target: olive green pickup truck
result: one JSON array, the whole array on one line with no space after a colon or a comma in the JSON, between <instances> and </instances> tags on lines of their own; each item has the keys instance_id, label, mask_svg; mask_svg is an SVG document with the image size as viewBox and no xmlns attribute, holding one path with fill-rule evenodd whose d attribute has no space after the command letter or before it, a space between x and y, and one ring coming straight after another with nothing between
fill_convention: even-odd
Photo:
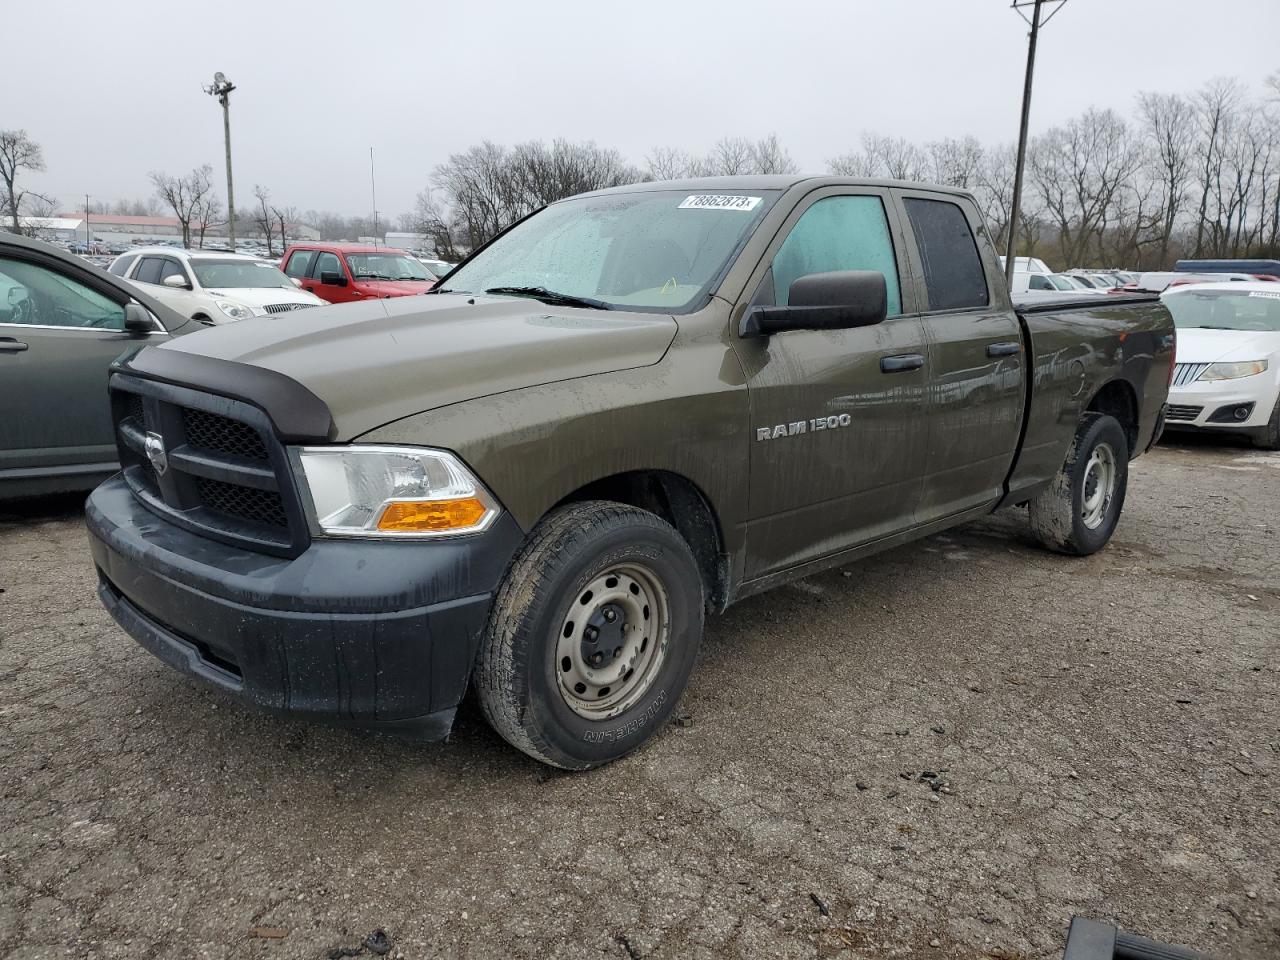
<instances>
[{"instance_id":1,"label":"olive green pickup truck","mask_svg":"<svg viewBox=\"0 0 1280 960\"><path fill-rule=\"evenodd\" d=\"M1049 549L1087 555L1109 541L1124 503L1129 462L1157 439L1174 357L1174 324L1158 300L1112 296L1011 306L990 239L968 194L928 185L835 178L751 177L639 184L561 200L511 227L446 276L431 294L313 309L204 331L121 358L108 383L123 471L93 492L86 510L102 600L122 627L161 660L260 706L426 737L445 737L469 683L490 723L513 745L547 764L582 770L620 757L663 728L690 678L707 613L772 587L1015 505L1028 505L1031 528Z\"/></svg>"}]
</instances>

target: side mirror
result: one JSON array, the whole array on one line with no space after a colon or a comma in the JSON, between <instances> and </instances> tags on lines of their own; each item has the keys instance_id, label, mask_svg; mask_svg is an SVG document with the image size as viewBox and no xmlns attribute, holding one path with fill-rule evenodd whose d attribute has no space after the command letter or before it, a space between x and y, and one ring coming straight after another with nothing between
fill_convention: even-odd
<instances>
[{"instance_id":1,"label":"side mirror","mask_svg":"<svg viewBox=\"0 0 1280 960\"><path fill-rule=\"evenodd\" d=\"M124 328L126 332L136 336L146 335L157 331L157 324L151 313L138 303L130 302L125 305Z\"/></svg>"},{"instance_id":2,"label":"side mirror","mask_svg":"<svg viewBox=\"0 0 1280 960\"><path fill-rule=\"evenodd\" d=\"M740 335L744 337L769 335L790 330L833 330L875 325L887 318L887 290L884 275L875 271L837 271L802 276L791 283L787 306L757 306L748 308L741 321Z\"/></svg>"},{"instance_id":3,"label":"side mirror","mask_svg":"<svg viewBox=\"0 0 1280 960\"><path fill-rule=\"evenodd\" d=\"M186 278L179 274L172 274L165 277L161 284L171 288L191 289L191 285Z\"/></svg>"},{"instance_id":4,"label":"side mirror","mask_svg":"<svg viewBox=\"0 0 1280 960\"><path fill-rule=\"evenodd\" d=\"M336 272L322 272L320 278L321 284L344 287L347 286L347 279L343 274Z\"/></svg>"}]
</instances>

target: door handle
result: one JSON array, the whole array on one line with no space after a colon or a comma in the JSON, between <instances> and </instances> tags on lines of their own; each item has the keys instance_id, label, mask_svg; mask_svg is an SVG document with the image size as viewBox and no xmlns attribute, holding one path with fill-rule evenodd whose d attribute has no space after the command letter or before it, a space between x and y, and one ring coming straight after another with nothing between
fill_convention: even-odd
<instances>
[{"instance_id":1,"label":"door handle","mask_svg":"<svg viewBox=\"0 0 1280 960\"><path fill-rule=\"evenodd\" d=\"M16 353L25 351L29 348L27 343L10 338L0 338L0 352Z\"/></svg>"},{"instance_id":2,"label":"door handle","mask_svg":"<svg viewBox=\"0 0 1280 960\"><path fill-rule=\"evenodd\" d=\"M1021 353L1021 344L1018 342L999 342L988 345L986 349L986 356L993 358L1012 356Z\"/></svg>"},{"instance_id":3,"label":"door handle","mask_svg":"<svg viewBox=\"0 0 1280 960\"><path fill-rule=\"evenodd\" d=\"M926 362L923 354L905 354L901 355L882 357L880 361L880 368L882 372L887 373L910 371L922 368Z\"/></svg>"}]
</instances>

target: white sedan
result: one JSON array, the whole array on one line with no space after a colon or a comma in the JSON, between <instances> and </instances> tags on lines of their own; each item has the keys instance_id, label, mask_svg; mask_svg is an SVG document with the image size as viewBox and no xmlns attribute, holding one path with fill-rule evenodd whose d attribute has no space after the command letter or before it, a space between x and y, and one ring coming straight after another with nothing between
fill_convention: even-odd
<instances>
[{"instance_id":1,"label":"white sedan","mask_svg":"<svg viewBox=\"0 0 1280 960\"><path fill-rule=\"evenodd\" d=\"M1177 328L1176 361L1166 414L1166 426L1172 429L1191 428L1232 432L1248 435L1256 446L1275 451L1280 445L1280 284L1254 281L1197 283L1168 289L1160 297L1171 312Z\"/></svg>"}]
</instances>

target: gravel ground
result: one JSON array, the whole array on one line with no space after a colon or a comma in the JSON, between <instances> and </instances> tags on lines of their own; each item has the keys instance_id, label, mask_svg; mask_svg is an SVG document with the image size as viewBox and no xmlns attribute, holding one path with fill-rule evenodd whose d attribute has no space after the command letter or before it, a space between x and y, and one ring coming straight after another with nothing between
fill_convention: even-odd
<instances>
[{"instance_id":1,"label":"gravel ground","mask_svg":"<svg viewBox=\"0 0 1280 960\"><path fill-rule=\"evenodd\" d=\"M37 501L0 517L0 957L323 959L384 929L390 957L988 957L1003 960L1060 957L1069 918L1076 913L1223 956L1280 956L1280 641L1279 456L1214 442L1177 441L1136 462L1125 516L1109 549L1082 561L1050 555L1034 547L1016 510L753 599L713 620L679 721L639 754L592 774L556 774L509 750L470 708L449 744L416 745L256 714L160 665L119 631L97 604L77 500Z\"/></svg>"}]
</instances>

